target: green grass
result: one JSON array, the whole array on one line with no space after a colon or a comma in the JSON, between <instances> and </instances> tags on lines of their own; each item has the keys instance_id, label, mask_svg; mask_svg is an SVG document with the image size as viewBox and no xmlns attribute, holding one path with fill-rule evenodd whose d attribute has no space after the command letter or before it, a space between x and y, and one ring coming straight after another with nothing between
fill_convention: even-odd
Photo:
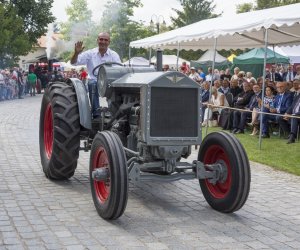
<instances>
[{"instance_id":1,"label":"green grass","mask_svg":"<svg viewBox=\"0 0 300 250\"><path fill-rule=\"evenodd\" d=\"M300 140L295 143L291 144L286 144L287 140L279 137L280 136L271 135L272 138L262 139L261 149L259 149L259 137L248 135L252 132L248 131L245 131L245 134L241 134L235 135L240 141L243 145L248 155L249 160L267 165L272 167L275 169L291 173L300 176ZM222 130L219 128L209 128L208 133ZM203 136L205 136L206 128L203 128Z\"/></svg>"}]
</instances>

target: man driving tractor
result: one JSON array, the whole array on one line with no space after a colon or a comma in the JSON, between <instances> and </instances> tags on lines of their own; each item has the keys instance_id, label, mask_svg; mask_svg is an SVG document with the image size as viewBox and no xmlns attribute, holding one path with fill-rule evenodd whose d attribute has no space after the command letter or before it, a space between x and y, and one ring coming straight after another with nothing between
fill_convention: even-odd
<instances>
[{"instance_id":1,"label":"man driving tractor","mask_svg":"<svg viewBox=\"0 0 300 250\"><path fill-rule=\"evenodd\" d=\"M74 53L71 59L71 64L76 65L86 65L88 73L88 86L89 96L92 107L92 115L93 119L97 118L100 114L99 108L100 106L99 101L99 97L97 83L97 77L93 73L93 69L98 65L107 62L121 63L120 57L119 57L118 53L114 51L108 47L110 43L110 37L109 33L105 32L100 32L97 39L98 47L88 50L83 52L84 48L82 40L75 43L75 48Z\"/></svg>"}]
</instances>

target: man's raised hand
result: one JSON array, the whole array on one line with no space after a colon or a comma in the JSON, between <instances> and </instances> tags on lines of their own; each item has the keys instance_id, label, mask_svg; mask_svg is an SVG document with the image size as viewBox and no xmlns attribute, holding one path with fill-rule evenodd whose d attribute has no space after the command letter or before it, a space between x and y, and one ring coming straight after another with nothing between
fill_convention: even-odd
<instances>
[{"instance_id":1,"label":"man's raised hand","mask_svg":"<svg viewBox=\"0 0 300 250\"><path fill-rule=\"evenodd\" d=\"M75 52L76 54L80 54L84 49L86 47L83 46L83 42L81 41L79 41L75 43Z\"/></svg>"}]
</instances>

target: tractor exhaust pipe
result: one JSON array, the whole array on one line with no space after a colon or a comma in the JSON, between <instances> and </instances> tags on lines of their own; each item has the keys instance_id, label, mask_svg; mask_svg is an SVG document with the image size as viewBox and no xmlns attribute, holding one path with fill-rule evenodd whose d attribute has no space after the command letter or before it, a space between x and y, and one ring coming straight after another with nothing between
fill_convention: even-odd
<instances>
[{"instance_id":1,"label":"tractor exhaust pipe","mask_svg":"<svg viewBox=\"0 0 300 250\"><path fill-rule=\"evenodd\" d=\"M163 51L160 49L158 49L157 52L157 57L156 55L157 60L156 65L157 63L156 68L157 66L157 71L162 71L163 67L163 56L162 58L163 54Z\"/></svg>"}]
</instances>

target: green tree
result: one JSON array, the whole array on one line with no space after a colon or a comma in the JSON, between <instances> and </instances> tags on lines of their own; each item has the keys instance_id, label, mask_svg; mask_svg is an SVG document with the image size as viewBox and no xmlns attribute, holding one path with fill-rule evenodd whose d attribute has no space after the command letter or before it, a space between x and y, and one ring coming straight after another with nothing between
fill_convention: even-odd
<instances>
[{"instance_id":1,"label":"green tree","mask_svg":"<svg viewBox=\"0 0 300 250\"><path fill-rule=\"evenodd\" d=\"M88 9L87 0L72 0L71 5L66 8L66 12L68 17L68 21L60 23L60 32L62 35L62 39L64 42L64 46L60 50L60 54L56 55L56 56L61 58L62 60L67 61L71 58L73 51L75 42L82 40L87 50L91 48L96 46L96 37L94 37L95 32L100 29L92 20L92 11Z\"/></svg>"},{"instance_id":2,"label":"green tree","mask_svg":"<svg viewBox=\"0 0 300 250\"><path fill-rule=\"evenodd\" d=\"M92 14L91 10L88 9L87 2L86 0L72 0L71 5L66 8L66 12L69 18L69 20L71 20L74 22L83 22L90 21L91 19Z\"/></svg>"},{"instance_id":3,"label":"green tree","mask_svg":"<svg viewBox=\"0 0 300 250\"><path fill-rule=\"evenodd\" d=\"M254 5L251 3L242 3L244 4L240 4L236 5L236 13L243 13L252 11L254 9Z\"/></svg>"},{"instance_id":4,"label":"green tree","mask_svg":"<svg viewBox=\"0 0 300 250\"><path fill-rule=\"evenodd\" d=\"M10 6L10 9L14 9L18 17L22 18L23 22L23 32L28 34L29 40L32 44L37 43L37 39L44 35L47 31L48 24L54 22L55 18L51 12L51 8L54 0L25 0L27 1L21 0L2 0L1 2L6 5Z\"/></svg>"},{"instance_id":5,"label":"green tree","mask_svg":"<svg viewBox=\"0 0 300 250\"><path fill-rule=\"evenodd\" d=\"M149 35L150 31L140 23L133 21L130 19L133 15L133 10L135 7L137 8L142 6L140 0L110 0L106 5L103 14L100 27L102 31L110 32L111 38L111 42L110 47L118 52L122 60L128 58L129 43L134 40L142 38Z\"/></svg>"},{"instance_id":6,"label":"green tree","mask_svg":"<svg viewBox=\"0 0 300 250\"><path fill-rule=\"evenodd\" d=\"M255 5L251 3L248 3L240 4L236 6L237 8L236 12L239 13L248 12L254 10L258 10L276 7L287 5L291 4L300 3L300 0L255 0Z\"/></svg>"},{"instance_id":7,"label":"green tree","mask_svg":"<svg viewBox=\"0 0 300 250\"><path fill-rule=\"evenodd\" d=\"M213 14L215 7L212 1L202 0L179 0L182 7L182 10L173 9L177 15L176 17L171 17L172 24L172 28L177 28L185 26L199 21L211 18L218 17L218 14ZM195 51L191 51L181 50L179 56L187 60L196 60L200 58L204 51L199 50ZM172 51L166 50L163 54L176 54L176 51Z\"/></svg>"},{"instance_id":8,"label":"green tree","mask_svg":"<svg viewBox=\"0 0 300 250\"><path fill-rule=\"evenodd\" d=\"M133 16L133 8L141 6L140 0L110 0L105 6L100 23L98 24L91 21L91 14L87 6L86 0L73 0L71 6L67 8L68 21L65 23L61 23L61 32L65 40L68 40L74 42L79 40L83 40L86 50L97 46L96 40L99 33L102 32L109 32L111 37L111 42L110 47L118 52L123 59L127 59L130 41L142 38L154 34L140 23L135 22L129 19ZM72 51L65 51L60 55L65 61L69 60L73 52L73 42L69 47ZM145 52L142 50L133 50L134 53ZM83 30L85 34L81 34Z\"/></svg>"},{"instance_id":9,"label":"green tree","mask_svg":"<svg viewBox=\"0 0 300 250\"><path fill-rule=\"evenodd\" d=\"M69 41L71 40L76 41L88 36L94 26L94 24L91 19L92 15L92 11L88 9L87 1L85 0L72 0L71 5L66 8L66 12L68 17L68 21L63 23L60 23L61 28L60 31L63 36L63 39Z\"/></svg>"},{"instance_id":10,"label":"green tree","mask_svg":"<svg viewBox=\"0 0 300 250\"><path fill-rule=\"evenodd\" d=\"M269 8L282 6L296 3L300 3L300 0L256 0L256 10L265 9Z\"/></svg>"},{"instance_id":11,"label":"green tree","mask_svg":"<svg viewBox=\"0 0 300 250\"><path fill-rule=\"evenodd\" d=\"M182 27L202 20L219 16L220 15L212 14L215 8L215 5L212 5L212 1L202 0L179 0L183 10L173 9L177 15L177 17L171 17L171 20L174 28Z\"/></svg>"},{"instance_id":12,"label":"green tree","mask_svg":"<svg viewBox=\"0 0 300 250\"><path fill-rule=\"evenodd\" d=\"M18 61L18 56L27 54L31 49L32 45L29 41L29 35L23 32L24 27L24 23L21 17L19 17L17 13L15 8L11 5L7 4L0 4L0 28L1 32L0 41L0 68L8 67L13 65Z\"/></svg>"},{"instance_id":13,"label":"green tree","mask_svg":"<svg viewBox=\"0 0 300 250\"><path fill-rule=\"evenodd\" d=\"M293 4L298 3L300 2L299 0L282 0L282 1L284 4L285 5Z\"/></svg>"},{"instance_id":14,"label":"green tree","mask_svg":"<svg viewBox=\"0 0 300 250\"><path fill-rule=\"evenodd\" d=\"M37 42L37 39L43 35L47 30L48 24L54 21L54 17L51 15L50 10L53 0L42 0L38 1L32 0L28 0L24 1L20 0L9 1L3 0L0 3L0 28L1 32L0 41L0 67L5 67L14 65L19 60L19 56L27 54Z\"/></svg>"}]
</instances>

